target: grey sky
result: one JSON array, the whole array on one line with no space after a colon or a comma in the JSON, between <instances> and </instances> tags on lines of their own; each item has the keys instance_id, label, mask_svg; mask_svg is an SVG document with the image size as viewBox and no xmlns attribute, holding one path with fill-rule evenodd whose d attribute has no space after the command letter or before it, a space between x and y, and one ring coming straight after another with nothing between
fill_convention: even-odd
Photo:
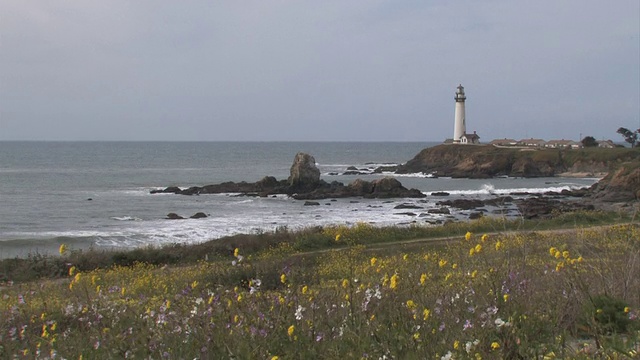
<instances>
[{"instance_id":1,"label":"grey sky","mask_svg":"<svg viewBox=\"0 0 640 360\"><path fill-rule=\"evenodd\" d=\"M467 131L477 130L483 141L505 137L520 138L529 137L577 139L581 135L622 140L615 132L618 127L640 128L640 2L636 0L596 1L389 1L371 0L349 1L52 1L4 0L0 2L0 140L236 140L439 141L452 136L455 87L461 82L467 91Z\"/></svg>"}]
</instances>

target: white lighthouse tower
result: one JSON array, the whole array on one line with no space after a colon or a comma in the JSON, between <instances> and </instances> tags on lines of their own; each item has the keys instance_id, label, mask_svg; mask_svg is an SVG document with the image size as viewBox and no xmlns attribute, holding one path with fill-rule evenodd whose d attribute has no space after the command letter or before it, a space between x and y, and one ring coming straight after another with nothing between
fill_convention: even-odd
<instances>
[{"instance_id":1,"label":"white lighthouse tower","mask_svg":"<svg viewBox=\"0 0 640 360\"><path fill-rule=\"evenodd\" d=\"M457 88L455 95L455 119L453 141L455 143L460 143L462 138L466 133L465 107L465 103L466 97L464 91L464 87L460 84Z\"/></svg>"}]
</instances>

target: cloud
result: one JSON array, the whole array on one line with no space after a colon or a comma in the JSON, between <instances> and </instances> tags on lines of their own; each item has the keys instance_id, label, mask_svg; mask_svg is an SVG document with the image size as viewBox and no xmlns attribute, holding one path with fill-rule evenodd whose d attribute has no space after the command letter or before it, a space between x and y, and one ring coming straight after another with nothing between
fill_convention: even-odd
<instances>
[{"instance_id":1,"label":"cloud","mask_svg":"<svg viewBox=\"0 0 640 360\"><path fill-rule=\"evenodd\" d=\"M577 137L579 132L599 137L615 137L615 127L637 125L640 108L639 4L635 1L621 1L613 4L594 1L538 2L490 1L486 2L290 1L202 2L137 1L88 2L9 0L0 6L0 139L137 140L440 140L451 136L455 86L463 82L468 92L467 113L470 127L478 130L484 141L496 137Z\"/></svg>"}]
</instances>

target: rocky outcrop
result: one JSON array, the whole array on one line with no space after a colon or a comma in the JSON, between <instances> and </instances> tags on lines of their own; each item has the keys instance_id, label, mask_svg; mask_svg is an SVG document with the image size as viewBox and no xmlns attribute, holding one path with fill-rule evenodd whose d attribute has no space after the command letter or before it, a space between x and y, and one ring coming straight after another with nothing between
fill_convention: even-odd
<instances>
[{"instance_id":1,"label":"rocky outcrop","mask_svg":"<svg viewBox=\"0 0 640 360\"><path fill-rule=\"evenodd\" d=\"M309 190L316 188L320 181L320 172L316 165L314 157L305 153L297 153L290 170L290 175L288 179L288 184L291 189L300 191Z\"/></svg>"},{"instance_id":2,"label":"rocky outcrop","mask_svg":"<svg viewBox=\"0 0 640 360\"><path fill-rule=\"evenodd\" d=\"M328 183L320 179L320 172L315 163L315 159L308 154L298 153L295 157L288 180L278 180L274 177L268 176L255 183L239 182L227 182L199 187L192 187L185 189L173 186L162 189L151 190L151 194L168 193L187 195L192 195L226 193L238 193L243 195L266 196L277 194L285 194L300 200L314 200L332 198L359 197L372 198L421 198L427 196L417 189L407 189L395 178L382 178L370 182L357 179L347 186L337 181Z\"/></svg>"},{"instance_id":3,"label":"rocky outcrop","mask_svg":"<svg viewBox=\"0 0 640 360\"><path fill-rule=\"evenodd\" d=\"M640 192L640 161L634 161L623 164L614 171L610 173L604 178L592 186L591 191L591 198L596 201L607 202L630 202L639 200Z\"/></svg>"},{"instance_id":4,"label":"rocky outcrop","mask_svg":"<svg viewBox=\"0 0 640 360\"><path fill-rule=\"evenodd\" d=\"M640 159L640 149L535 149L499 148L489 145L440 145L423 150L405 164L399 166L396 172L401 174L414 173L428 173L443 176L471 178L486 178L500 176L525 177L545 177L569 173L598 174L606 172L625 161Z\"/></svg>"},{"instance_id":5,"label":"rocky outcrop","mask_svg":"<svg viewBox=\"0 0 640 360\"><path fill-rule=\"evenodd\" d=\"M547 219L551 218L555 215L566 212L571 212L579 210L594 210L595 208L592 204L588 204L583 202L565 201L555 199L551 199L543 197L533 197L517 201L518 208L522 216L526 219Z\"/></svg>"}]
</instances>

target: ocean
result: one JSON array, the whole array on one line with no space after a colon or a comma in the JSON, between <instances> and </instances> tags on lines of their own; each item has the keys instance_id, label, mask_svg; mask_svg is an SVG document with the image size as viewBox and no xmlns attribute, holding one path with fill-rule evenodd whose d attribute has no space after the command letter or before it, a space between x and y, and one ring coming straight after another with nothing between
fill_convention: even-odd
<instances>
[{"instance_id":1,"label":"ocean","mask_svg":"<svg viewBox=\"0 0 640 360\"><path fill-rule=\"evenodd\" d=\"M52 253L64 242L72 249L103 248L132 248L151 245L156 246L173 243L197 243L239 233L255 233L272 231L280 227L295 229L319 225L369 223L379 226L413 224L428 226L436 220L445 219L447 215L427 213L428 209L437 207L437 201L462 197L480 199L517 192L537 193L590 186L598 179L590 178L502 178L479 180L473 179L430 178L421 173L396 177L408 188L416 188L427 194L443 190L452 194L447 198L428 197L424 199L365 199L355 198L320 201L321 206L305 206L304 202L281 196L262 198L225 194L190 196L167 194L150 194L151 190L174 186L183 188L232 181L255 182L267 175L286 180L296 152L305 152L314 156L323 180L349 183L357 178L370 181L390 174L342 175L351 165L361 169L371 169L383 164L401 164L413 158L420 150L438 144L423 142L102 142L0 142L0 258ZM203 219L166 220L168 212L188 217L199 211L209 216ZM411 214L393 207L404 202L422 207ZM452 210L451 218L467 219L469 212ZM518 216L516 209L511 209L511 216Z\"/></svg>"}]
</instances>

